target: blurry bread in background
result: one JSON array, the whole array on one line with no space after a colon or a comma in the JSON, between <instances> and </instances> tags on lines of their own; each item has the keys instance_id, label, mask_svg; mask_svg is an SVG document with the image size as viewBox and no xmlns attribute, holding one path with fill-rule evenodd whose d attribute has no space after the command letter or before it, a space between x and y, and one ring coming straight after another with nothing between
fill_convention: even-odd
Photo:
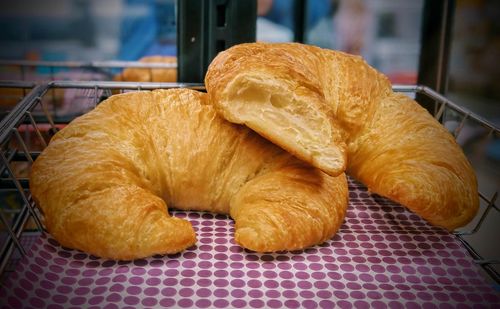
<instances>
[{"instance_id":1,"label":"blurry bread in background","mask_svg":"<svg viewBox=\"0 0 500 309\"><path fill-rule=\"evenodd\" d=\"M145 82L176 82L177 78L177 70L175 66L171 68L128 68L124 69L122 73L118 74L114 79L116 81ZM178 58L171 56L148 56L140 59L139 58L139 62L146 63L159 63L176 64Z\"/></svg>"},{"instance_id":2,"label":"blurry bread in background","mask_svg":"<svg viewBox=\"0 0 500 309\"><path fill-rule=\"evenodd\" d=\"M30 90L19 88L0 88L0 107L2 111L3 112L6 108L15 106L29 91Z\"/></svg>"}]
</instances>

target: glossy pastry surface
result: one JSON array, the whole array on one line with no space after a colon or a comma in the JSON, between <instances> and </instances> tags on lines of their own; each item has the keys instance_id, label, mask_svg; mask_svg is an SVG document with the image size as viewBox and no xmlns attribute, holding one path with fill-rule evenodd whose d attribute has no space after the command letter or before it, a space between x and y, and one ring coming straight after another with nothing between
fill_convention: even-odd
<instances>
[{"instance_id":1,"label":"glossy pastry surface","mask_svg":"<svg viewBox=\"0 0 500 309\"><path fill-rule=\"evenodd\" d=\"M403 95L393 93L389 79L369 66L361 57L344 53L296 43L250 43L235 46L219 54L210 65L205 80L208 92L219 114L229 121L246 125L296 156L332 175L347 170L350 174L367 185L371 191L390 198L402 204L434 224L452 230L468 223L475 215L479 206L476 175L466 157L451 135L428 113L414 101Z\"/></svg>"},{"instance_id":2,"label":"glossy pastry surface","mask_svg":"<svg viewBox=\"0 0 500 309\"><path fill-rule=\"evenodd\" d=\"M195 233L187 221L171 217L167 211L167 205L179 209L207 211L232 214L236 224L235 240L246 248L261 251L294 250L318 244L332 237L342 223L347 205L347 182L344 174L334 178L297 159L244 126L229 123L218 116L204 93L185 89L146 91L112 96L87 114L79 117L55 135L46 149L34 163L30 180L30 188L34 198L43 212L47 229L63 246L79 249L101 257L124 260L180 251L195 243Z\"/></svg>"}]
</instances>

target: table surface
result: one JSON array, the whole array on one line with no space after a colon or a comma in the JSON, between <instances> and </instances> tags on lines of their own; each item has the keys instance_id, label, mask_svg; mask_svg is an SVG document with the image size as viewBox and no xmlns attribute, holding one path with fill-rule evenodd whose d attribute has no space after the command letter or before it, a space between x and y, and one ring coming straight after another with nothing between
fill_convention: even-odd
<instances>
[{"instance_id":1,"label":"table surface","mask_svg":"<svg viewBox=\"0 0 500 309\"><path fill-rule=\"evenodd\" d=\"M234 228L232 220L227 216L196 212L173 211L172 215L185 218L191 222L198 235L197 245L177 254L154 257L127 262L119 262L97 258L76 250L62 248L50 235L42 234L33 245L29 254L18 263L16 271L11 273L0 292L0 306L8 308L38 307L55 308L144 308L148 307L203 308L331 308L405 308L500 307L500 295L485 277L456 237L441 229L430 225L398 204L370 193L359 183L349 179L350 201L345 221L337 234L329 241L305 250L264 254L248 251L235 244L233 238Z\"/></svg>"}]
</instances>

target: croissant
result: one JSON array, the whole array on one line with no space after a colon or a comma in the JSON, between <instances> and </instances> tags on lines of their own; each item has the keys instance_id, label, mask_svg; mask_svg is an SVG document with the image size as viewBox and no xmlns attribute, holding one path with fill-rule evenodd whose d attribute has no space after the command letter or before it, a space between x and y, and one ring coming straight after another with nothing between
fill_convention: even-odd
<instances>
[{"instance_id":1,"label":"croissant","mask_svg":"<svg viewBox=\"0 0 500 309\"><path fill-rule=\"evenodd\" d=\"M30 180L30 189L35 200L42 211L46 228L63 246L79 249L100 257L124 260L134 259L152 255L178 252L194 244L196 238L192 227L187 221L168 215L167 205L184 210L207 211L230 215L235 221L235 241L244 247L256 251L296 250L318 244L332 237L342 223L346 211L348 194L345 174L332 177L289 154L245 127L232 124L217 116L205 93L184 89L173 89L148 92L134 92L111 96L92 111L76 119L54 136L48 146L33 164Z\"/></svg>"},{"instance_id":2,"label":"croissant","mask_svg":"<svg viewBox=\"0 0 500 309\"><path fill-rule=\"evenodd\" d=\"M344 171L344 165L349 174L367 185L370 191L389 198L407 207L433 224L451 230L466 224L475 216L479 205L476 176L469 162L451 135L426 111L405 95L393 93L389 79L371 67L360 57L344 53L296 43L249 43L235 46L219 54L210 65L205 80L207 90L218 113L229 121L246 125L271 141L331 175Z\"/></svg>"},{"instance_id":3,"label":"croissant","mask_svg":"<svg viewBox=\"0 0 500 309\"><path fill-rule=\"evenodd\" d=\"M122 73L115 76L114 80L117 81L144 82L176 82L177 78L177 70L174 68L134 68L132 67L124 69ZM172 56L147 56L140 59L139 58L139 62L146 63L169 63L174 64L177 62L177 58Z\"/></svg>"}]
</instances>

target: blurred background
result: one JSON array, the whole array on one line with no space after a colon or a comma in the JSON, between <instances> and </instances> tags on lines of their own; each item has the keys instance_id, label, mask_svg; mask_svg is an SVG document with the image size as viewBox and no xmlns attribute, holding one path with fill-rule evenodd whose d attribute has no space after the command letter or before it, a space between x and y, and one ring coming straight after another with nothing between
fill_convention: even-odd
<instances>
[{"instance_id":1,"label":"blurred background","mask_svg":"<svg viewBox=\"0 0 500 309\"><path fill-rule=\"evenodd\" d=\"M176 56L177 46L176 0L2 0L0 4L0 60L69 61L93 61L118 60L131 61L154 55ZM305 43L361 55L373 66L384 73L396 84L417 84L418 80L420 53L425 52L422 48L422 26L424 0L303 0L304 17L302 39ZM499 126L500 119L500 1L490 0L455 0L451 37L449 42L448 73L445 86L437 91L445 92L448 97ZM283 0L257 0L256 40L268 42L288 42L296 40L298 34L294 30L294 21L296 17L297 1ZM496 141L488 152L495 159L500 159L500 145ZM12 73L2 67L0 71L0 79L11 79ZM474 137L477 132L469 130L463 143L470 137ZM37 67L34 72L42 74L47 68ZM81 78L65 74L64 79Z\"/></svg>"},{"instance_id":2,"label":"blurred background","mask_svg":"<svg viewBox=\"0 0 500 309\"><path fill-rule=\"evenodd\" d=\"M0 7L0 60L84 61L117 60L131 61L153 55L176 56L177 25L176 20L176 0L2 0ZM305 43L361 55L373 66L387 75L394 84L416 84L418 76L424 0L305 0L305 15L303 39ZM444 88L447 96L498 125L500 121L500 20L500 1L490 0L456 0L453 14L447 84ZM275 42L294 42L294 20L297 1L283 0L257 0L256 41ZM0 67L0 79L9 79L9 72ZM494 149L500 158L500 146ZM47 69L42 67L37 70L43 74ZM66 74L65 79L72 79L71 75Z\"/></svg>"},{"instance_id":3,"label":"blurred background","mask_svg":"<svg viewBox=\"0 0 500 309\"><path fill-rule=\"evenodd\" d=\"M41 60L45 61L136 60L149 55L176 55L176 0L162 0L2 0L0 7L0 60ZM304 39L306 43L361 55L372 65L389 76L395 84L416 84L417 76L420 47L423 0L308 0L306 4ZM497 59L500 49L500 2L493 0L456 0L449 64L448 90L452 97L459 96L467 106L495 121L500 117L500 105L494 102L500 101L500 64ZM294 1L284 0L258 0L257 41L285 42L294 40Z\"/></svg>"}]
</instances>

